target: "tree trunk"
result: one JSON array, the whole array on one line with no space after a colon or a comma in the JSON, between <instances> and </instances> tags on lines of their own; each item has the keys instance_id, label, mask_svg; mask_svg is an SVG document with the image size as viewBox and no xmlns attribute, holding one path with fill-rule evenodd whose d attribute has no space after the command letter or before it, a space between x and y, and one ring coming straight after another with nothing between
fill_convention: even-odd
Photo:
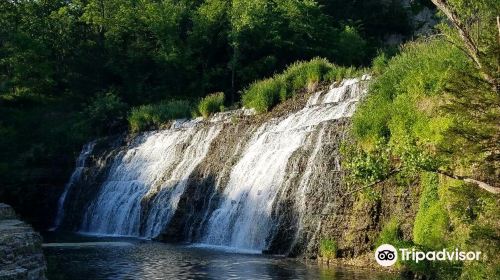
<instances>
[{"instance_id":1,"label":"tree trunk","mask_svg":"<svg viewBox=\"0 0 500 280\"><path fill-rule=\"evenodd\" d=\"M460 19L458 15L450 6L446 0L431 0L437 7L440 10L444 13L458 31L461 39L462 40L469 55L472 59L483 76L485 80L489 83L496 89L498 88L497 81L488 71L484 66L481 61L480 53L478 47L474 41L466 26ZM497 20L498 23L498 17Z\"/></svg>"}]
</instances>

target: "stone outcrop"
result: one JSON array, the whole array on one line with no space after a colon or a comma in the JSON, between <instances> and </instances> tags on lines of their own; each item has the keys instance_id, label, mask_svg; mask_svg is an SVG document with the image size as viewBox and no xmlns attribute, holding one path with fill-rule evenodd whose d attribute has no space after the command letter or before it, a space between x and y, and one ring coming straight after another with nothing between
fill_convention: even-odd
<instances>
[{"instance_id":1,"label":"stone outcrop","mask_svg":"<svg viewBox=\"0 0 500 280\"><path fill-rule=\"evenodd\" d=\"M41 245L43 240L40 235L32 229L29 225L18 219L13 209L8 205L0 203L0 279L11 280L17 279L22 280L27 279L32 280L45 279L46 264Z\"/></svg>"}]
</instances>

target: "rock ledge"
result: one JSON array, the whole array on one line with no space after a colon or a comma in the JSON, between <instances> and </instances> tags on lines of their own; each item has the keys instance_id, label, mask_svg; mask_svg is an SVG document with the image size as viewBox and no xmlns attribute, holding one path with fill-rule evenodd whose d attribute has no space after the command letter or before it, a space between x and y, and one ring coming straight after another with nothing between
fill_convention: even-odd
<instances>
[{"instance_id":1,"label":"rock ledge","mask_svg":"<svg viewBox=\"0 0 500 280\"><path fill-rule=\"evenodd\" d=\"M42 249L42 237L36 232L27 224L19 220L11 206L6 204L0 203L0 279L11 280L32 280L45 279L46 264Z\"/></svg>"}]
</instances>

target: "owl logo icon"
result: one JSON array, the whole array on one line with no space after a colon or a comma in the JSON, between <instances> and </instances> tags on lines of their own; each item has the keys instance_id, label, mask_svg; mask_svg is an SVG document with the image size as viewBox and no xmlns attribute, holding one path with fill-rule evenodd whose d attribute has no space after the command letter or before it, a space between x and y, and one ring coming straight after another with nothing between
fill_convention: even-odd
<instances>
[{"instance_id":1,"label":"owl logo icon","mask_svg":"<svg viewBox=\"0 0 500 280\"><path fill-rule=\"evenodd\" d=\"M375 258L376 262L382 266L387 267L391 266L395 264L397 260L397 251L395 247L389 244L383 244L376 249L375 254Z\"/></svg>"}]
</instances>

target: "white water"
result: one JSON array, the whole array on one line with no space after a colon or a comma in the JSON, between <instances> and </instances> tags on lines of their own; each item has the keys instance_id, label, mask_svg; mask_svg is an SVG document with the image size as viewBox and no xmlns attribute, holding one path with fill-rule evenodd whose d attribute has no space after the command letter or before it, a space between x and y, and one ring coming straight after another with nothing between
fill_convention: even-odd
<instances>
[{"instance_id":1,"label":"white water","mask_svg":"<svg viewBox=\"0 0 500 280\"><path fill-rule=\"evenodd\" d=\"M83 170L84 170L87 157L90 155L95 145L95 141L85 144L79 156L76 161L76 165L75 169L71 175L69 180L65 187L63 192L58 201L58 205L57 212L53 228L49 229L52 231L57 229L60 225L64 217L64 205L68 194L71 189L74 185L81 177Z\"/></svg>"},{"instance_id":2,"label":"white water","mask_svg":"<svg viewBox=\"0 0 500 280\"><path fill-rule=\"evenodd\" d=\"M316 130L317 126L324 122L351 116L364 88L360 87L357 79L350 79L343 82L339 87L333 88L326 94L319 93L312 95L305 108L277 122L266 123L260 127L249 142L242 157L232 170L229 182L225 188L223 194L224 199L217 210L213 212L209 220L208 230L205 235L203 242L214 245L234 247L247 250L262 250L266 248L266 239L269 235L272 227L271 213L273 205L284 179L288 160L295 151L305 144L308 135ZM302 196L307 187L301 186L298 195ZM319 136L317 141L322 141Z\"/></svg>"},{"instance_id":3,"label":"white water","mask_svg":"<svg viewBox=\"0 0 500 280\"><path fill-rule=\"evenodd\" d=\"M352 116L356 105L366 88L358 79L348 79L324 92L319 92L312 95L303 109L284 118L270 120L254 130L248 141L242 141L238 143L243 151L238 161L233 165L224 166L224 170L229 170L229 182L224 187L219 176L215 182L222 198L213 213L207 210L202 218L202 246L222 248L235 248L239 251L250 252L259 252L267 248L267 240L270 236L272 227L271 211L283 186L289 160L295 151L306 145L313 147L305 169L302 173L296 196L299 204L297 210L299 214L306 206L306 194L308 190L310 178L314 172L313 163L322 145L324 130L329 121ZM115 158L106 180L102 184L98 194L86 211L80 228L81 232L100 235L134 236L154 238L164 231L176 210L179 201L187 186L188 180L197 166L204 160L213 141L222 129L224 123L230 122L232 116L229 112L212 117L208 123L203 124L201 119L175 121L171 129L142 134L130 145ZM234 114L243 115L253 114L248 110L238 110ZM210 202L217 193L213 191L209 198Z\"/></svg>"},{"instance_id":4,"label":"white water","mask_svg":"<svg viewBox=\"0 0 500 280\"><path fill-rule=\"evenodd\" d=\"M110 235L154 237L160 233L162 225L166 224L176 208L178 200L185 186L185 181L195 167L204 157L207 152L211 142L220 131L220 127L214 126L207 128L200 129L195 126L186 125L183 129L171 129L143 135L137 139L135 144L121 155L115 159L108 178L103 184L96 200L89 207L84 216L81 231L86 232ZM147 195L156 195L153 216L148 218L148 225L146 234L140 234L141 208L141 200Z\"/></svg>"}]
</instances>

